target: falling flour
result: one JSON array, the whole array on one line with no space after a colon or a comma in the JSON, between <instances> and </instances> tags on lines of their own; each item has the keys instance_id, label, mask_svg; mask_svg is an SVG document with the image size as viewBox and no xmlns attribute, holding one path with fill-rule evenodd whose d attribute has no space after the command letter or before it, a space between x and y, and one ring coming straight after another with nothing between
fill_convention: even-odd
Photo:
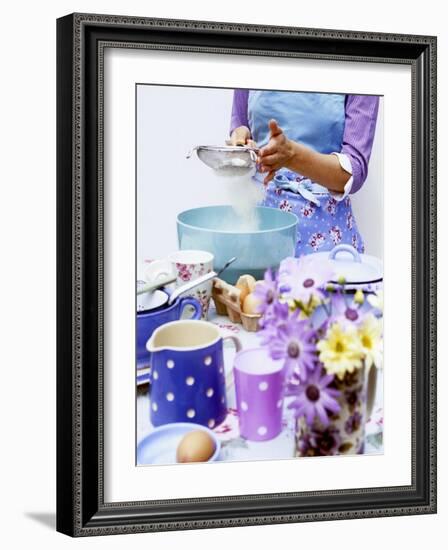
<instances>
[{"instance_id":1,"label":"falling flour","mask_svg":"<svg viewBox=\"0 0 448 550\"><path fill-rule=\"evenodd\" d=\"M253 166L245 160L240 158L232 158L224 158L218 167L215 168L215 173L219 176L223 176L227 178L232 178L244 176L249 174L253 170Z\"/></svg>"},{"instance_id":2,"label":"falling flour","mask_svg":"<svg viewBox=\"0 0 448 550\"><path fill-rule=\"evenodd\" d=\"M222 230L248 232L256 231L259 227L259 222L256 207L264 197L264 192L261 186L256 184L250 175L240 176L227 177L225 185L229 202L237 218L237 222L235 225L235 219L229 220L223 220Z\"/></svg>"}]
</instances>

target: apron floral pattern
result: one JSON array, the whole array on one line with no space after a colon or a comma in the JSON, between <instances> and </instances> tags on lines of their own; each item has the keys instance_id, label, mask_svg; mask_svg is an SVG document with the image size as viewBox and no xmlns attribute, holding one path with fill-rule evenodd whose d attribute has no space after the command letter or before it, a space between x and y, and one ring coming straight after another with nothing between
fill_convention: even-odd
<instances>
[{"instance_id":1,"label":"apron floral pattern","mask_svg":"<svg viewBox=\"0 0 448 550\"><path fill-rule=\"evenodd\" d=\"M308 187L303 188L303 180L298 186L298 191L294 192L288 189L280 187L274 182L269 184L261 205L294 213L299 218L296 241L295 256L330 250L335 246L342 243L352 245L359 253L364 253L364 243L357 226L352 210L350 197L345 197L342 201L338 201L328 193L319 191L312 194ZM301 176L295 175L295 181L301 181ZM292 177L293 172L289 172L287 177ZM318 189L324 189L320 185ZM306 194L305 198L301 193ZM318 187L313 184L313 188Z\"/></svg>"}]
</instances>

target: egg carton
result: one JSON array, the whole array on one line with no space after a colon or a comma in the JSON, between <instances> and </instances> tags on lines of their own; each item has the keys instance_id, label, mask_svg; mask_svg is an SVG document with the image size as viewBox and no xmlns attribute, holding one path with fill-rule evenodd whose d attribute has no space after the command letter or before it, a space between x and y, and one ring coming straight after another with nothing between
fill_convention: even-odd
<instances>
[{"instance_id":1,"label":"egg carton","mask_svg":"<svg viewBox=\"0 0 448 550\"><path fill-rule=\"evenodd\" d=\"M242 324L244 329L249 332L256 332L259 328L259 320L262 316L259 314L248 314L243 312L241 308L241 290L234 286L218 278L215 278L212 289L212 295L218 315L228 316L231 322Z\"/></svg>"}]
</instances>

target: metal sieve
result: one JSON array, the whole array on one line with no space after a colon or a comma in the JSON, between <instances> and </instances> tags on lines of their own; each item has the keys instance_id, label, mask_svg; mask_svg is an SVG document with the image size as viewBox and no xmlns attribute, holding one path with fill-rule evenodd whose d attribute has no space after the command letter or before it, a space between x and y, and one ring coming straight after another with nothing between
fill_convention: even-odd
<instances>
[{"instance_id":1,"label":"metal sieve","mask_svg":"<svg viewBox=\"0 0 448 550\"><path fill-rule=\"evenodd\" d=\"M246 174L255 169L258 149L245 146L197 146L188 153L186 158L190 158L193 152L196 151L198 158L206 165L214 170L217 174L225 176L241 176Z\"/></svg>"}]
</instances>

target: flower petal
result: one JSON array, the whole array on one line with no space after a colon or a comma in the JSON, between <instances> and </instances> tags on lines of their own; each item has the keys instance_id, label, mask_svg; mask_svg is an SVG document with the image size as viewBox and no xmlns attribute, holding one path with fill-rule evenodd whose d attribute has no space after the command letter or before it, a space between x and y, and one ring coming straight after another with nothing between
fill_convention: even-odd
<instances>
[{"instance_id":1,"label":"flower petal","mask_svg":"<svg viewBox=\"0 0 448 550\"><path fill-rule=\"evenodd\" d=\"M315 405L315 409L318 417L320 421L323 425L325 427L327 427L329 423L329 419L326 411L320 401L317 401Z\"/></svg>"},{"instance_id":2,"label":"flower petal","mask_svg":"<svg viewBox=\"0 0 448 550\"><path fill-rule=\"evenodd\" d=\"M341 409L341 407L339 403L335 400L330 397L325 393L321 393L321 402L324 407L328 410L333 413L338 413Z\"/></svg>"},{"instance_id":3,"label":"flower petal","mask_svg":"<svg viewBox=\"0 0 448 550\"><path fill-rule=\"evenodd\" d=\"M305 407L305 414L307 423L310 427L312 425L315 415L315 408L312 404L308 402Z\"/></svg>"}]
</instances>

